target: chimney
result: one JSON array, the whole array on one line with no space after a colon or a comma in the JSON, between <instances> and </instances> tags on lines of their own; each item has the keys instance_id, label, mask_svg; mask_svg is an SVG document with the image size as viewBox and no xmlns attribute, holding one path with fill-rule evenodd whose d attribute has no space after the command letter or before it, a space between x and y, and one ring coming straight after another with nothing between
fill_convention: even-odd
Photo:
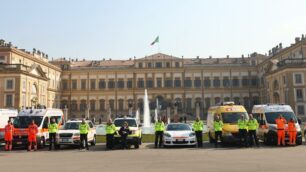
<instances>
[{"instance_id":1,"label":"chimney","mask_svg":"<svg viewBox=\"0 0 306 172\"><path fill-rule=\"evenodd\" d=\"M109 62L110 61L113 59L109 58Z\"/></svg>"},{"instance_id":2,"label":"chimney","mask_svg":"<svg viewBox=\"0 0 306 172\"><path fill-rule=\"evenodd\" d=\"M209 56L209 59L212 59L212 56Z\"/></svg>"},{"instance_id":3,"label":"chimney","mask_svg":"<svg viewBox=\"0 0 306 172\"><path fill-rule=\"evenodd\" d=\"M300 38L298 37L295 38L295 43L298 43L300 40Z\"/></svg>"},{"instance_id":4,"label":"chimney","mask_svg":"<svg viewBox=\"0 0 306 172\"><path fill-rule=\"evenodd\" d=\"M83 58L83 61L85 61L85 58Z\"/></svg>"},{"instance_id":5,"label":"chimney","mask_svg":"<svg viewBox=\"0 0 306 172\"><path fill-rule=\"evenodd\" d=\"M304 40L305 38L303 33L301 39Z\"/></svg>"},{"instance_id":6,"label":"chimney","mask_svg":"<svg viewBox=\"0 0 306 172\"><path fill-rule=\"evenodd\" d=\"M195 57L198 59L199 59L199 56Z\"/></svg>"},{"instance_id":7,"label":"chimney","mask_svg":"<svg viewBox=\"0 0 306 172\"><path fill-rule=\"evenodd\" d=\"M226 58L229 58L229 55L227 55Z\"/></svg>"},{"instance_id":8,"label":"chimney","mask_svg":"<svg viewBox=\"0 0 306 172\"><path fill-rule=\"evenodd\" d=\"M244 58L244 54L242 54L241 57Z\"/></svg>"},{"instance_id":9,"label":"chimney","mask_svg":"<svg viewBox=\"0 0 306 172\"><path fill-rule=\"evenodd\" d=\"M279 43L279 48L282 49L282 43Z\"/></svg>"}]
</instances>

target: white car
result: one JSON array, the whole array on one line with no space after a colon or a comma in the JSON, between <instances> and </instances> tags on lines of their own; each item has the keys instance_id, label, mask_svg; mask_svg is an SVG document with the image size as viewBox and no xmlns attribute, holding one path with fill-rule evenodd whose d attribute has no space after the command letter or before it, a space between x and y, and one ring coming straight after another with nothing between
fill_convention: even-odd
<instances>
[{"instance_id":1,"label":"white car","mask_svg":"<svg viewBox=\"0 0 306 172\"><path fill-rule=\"evenodd\" d=\"M67 121L60 129L57 134L57 142L58 146L63 145L67 145L76 146L80 145L80 138L79 125L80 125L82 121L80 120L69 120L71 121ZM90 143L93 147L96 143L96 130L92 122L88 120L85 122L87 122L90 128L88 135L88 143Z\"/></svg>"},{"instance_id":2,"label":"white car","mask_svg":"<svg viewBox=\"0 0 306 172\"><path fill-rule=\"evenodd\" d=\"M166 130L164 131L163 142L163 143L165 147L170 146L176 146L180 145L189 146L196 146L196 138L195 133L190 125L183 123L171 123L166 126Z\"/></svg>"}]
</instances>

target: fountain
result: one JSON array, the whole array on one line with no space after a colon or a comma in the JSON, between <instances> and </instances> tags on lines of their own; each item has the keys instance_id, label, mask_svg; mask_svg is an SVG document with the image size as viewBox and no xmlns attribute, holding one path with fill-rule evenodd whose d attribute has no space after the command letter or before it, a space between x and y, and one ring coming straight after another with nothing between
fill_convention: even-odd
<instances>
[{"instance_id":1,"label":"fountain","mask_svg":"<svg viewBox=\"0 0 306 172\"><path fill-rule=\"evenodd\" d=\"M139 122L140 122L139 110L137 109L135 117L138 123Z\"/></svg>"},{"instance_id":2,"label":"fountain","mask_svg":"<svg viewBox=\"0 0 306 172\"><path fill-rule=\"evenodd\" d=\"M145 92L143 100L144 100L144 107L143 120L142 133L145 134L151 134L155 131L153 131L153 126L151 124L151 119L150 115L149 102L148 98L147 89L145 89Z\"/></svg>"},{"instance_id":3,"label":"fountain","mask_svg":"<svg viewBox=\"0 0 306 172\"><path fill-rule=\"evenodd\" d=\"M158 113L157 109L155 109L154 122L157 122L158 120Z\"/></svg>"}]
</instances>

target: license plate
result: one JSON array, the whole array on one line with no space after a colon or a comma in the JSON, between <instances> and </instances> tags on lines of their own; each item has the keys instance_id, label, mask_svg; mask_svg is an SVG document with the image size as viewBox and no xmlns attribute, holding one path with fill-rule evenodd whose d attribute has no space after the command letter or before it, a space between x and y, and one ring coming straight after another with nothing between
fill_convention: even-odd
<instances>
[{"instance_id":1,"label":"license plate","mask_svg":"<svg viewBox=\"0 0 306 172\"><path fill-rule=\"evenodd\" d=\"M62 139L62 142L69 142L69 139Z\"/></svg>"}]
</instances>

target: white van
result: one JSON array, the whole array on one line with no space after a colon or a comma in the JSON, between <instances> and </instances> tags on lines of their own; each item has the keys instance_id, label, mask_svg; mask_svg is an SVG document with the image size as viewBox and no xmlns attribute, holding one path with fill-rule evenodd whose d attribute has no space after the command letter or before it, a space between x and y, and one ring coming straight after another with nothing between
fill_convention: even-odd
<instances>
[{"instance_id":1,"label":"white van","mask_svg":"<svg viewBox=\"0 0 306 172\"><path fill-rule=\"evenodd\" d=\"M19 112L15 109L0 109L0 143L4 142L4 129L7 124L8 120L11 120L13 123L13 120L17 117L18 113Z\"/></svg>"},{"instance_id":2,"label":"white van","mask_svg":"<svg viewBox=\"0 0 306 172\"><path fill-rule=\"evenodd\" d=\"M265 144L277 145L277 128L275 120L279 117L280 114L285 118L287 122L288 122L292 117L295 122L295 124L297 131L297 135L296 144L301 146L302 142L302 134L300 126L298 122L298 120L294 112L290 106L289 105L277 104L265 104L261 105L254 105L252 111L253 116L257 119L260 125L258 130L257 133L260 140L264 141ZM289 137L287 133L286 134L285 141L287 142L289 141Z\"/></svg>"},{"instance_id":3,"label":"white van","mask_svg":"<svg viewBox=\"0 0 306 172\"><path fill-rule=\"evenodd\" d=\"M25 146L27 145L28 133L28 127L30 123L34 120L36 125L37 125L39 131L36 137L37 137L37 142L39 147L41 147L45 145L49 138L48 127L51 118L54 118L59 127L62 125L64 116L62 110L60 109L56 109L48 108L46 109L25 109L19 112L18 116L15 119L13 123L15 128L15 130L13 138L13 145L16 146L20 145Z\"/></svg>"}]
</instances>

